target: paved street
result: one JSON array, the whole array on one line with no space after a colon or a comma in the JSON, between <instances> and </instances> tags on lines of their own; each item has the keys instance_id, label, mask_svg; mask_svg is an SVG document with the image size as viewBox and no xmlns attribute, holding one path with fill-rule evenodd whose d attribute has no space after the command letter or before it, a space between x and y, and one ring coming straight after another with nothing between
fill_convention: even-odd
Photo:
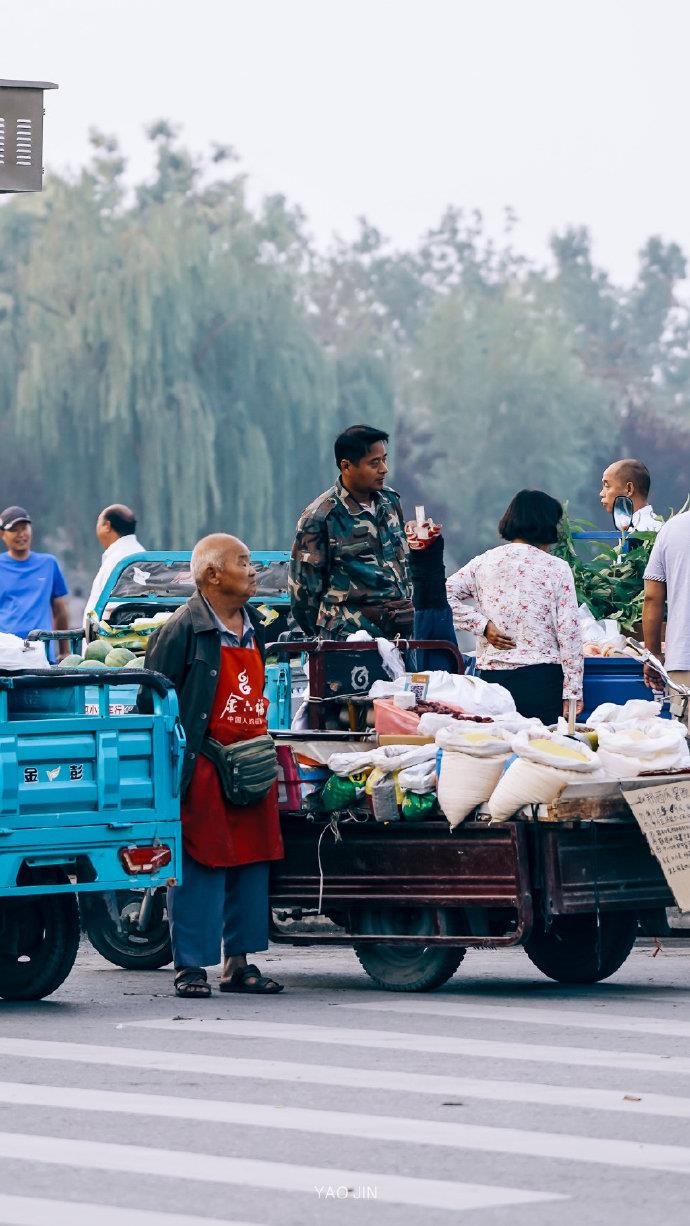
<instances>
[{"instance_id":1,"label":"paved street","mask_svg":"<svg viewBox=\"0 0 690 1226\"><path fill-rule=\"evenodd\" d=\"M135 974L111 967L84 945L74 974L53 999L34 1006L0 1004L0 1223L61 1226L187 1226L212 1221L289 1226L313 1223L441 1226L457 1218L478 1226L578 1226L589 1223L686 1225L690 1190L690 946L668 942L655 958L650 944L638 947L623 969L605 985L572 991L548 983L519 951L470 954L452 982L434 994L410 997L375 991L349 951L272 951L269 968L288 984L283 997L262 1000L224 995L194 1005L172 997L169 971Z\"/></svg>"}]
</instances>

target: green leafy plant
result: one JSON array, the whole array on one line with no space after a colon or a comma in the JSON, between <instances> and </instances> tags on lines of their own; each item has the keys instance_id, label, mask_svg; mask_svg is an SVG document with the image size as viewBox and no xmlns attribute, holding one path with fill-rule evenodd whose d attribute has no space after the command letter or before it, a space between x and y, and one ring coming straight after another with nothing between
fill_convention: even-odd
<instances>
[{"instance_id":1,"label":"green leafy plant","mask_svg":"<svg viewBox=\"0 0 690 1226\"><path fill-rule=\"evenodd\" d=\"M570 519L566 508L561 525L560 535L554 553L568 562L573 572L578 603L587 605L596 620L611 619L618 621L621 633L633 633L638 626L642 616L644 574L656 534L649 532L635 534L633 547L621 555L617 543L598 542L600 550L595 557L588 561L579 556L573 536L576 532L586 532L594 527L588 522Z\"/></svg>"}]
</instances>

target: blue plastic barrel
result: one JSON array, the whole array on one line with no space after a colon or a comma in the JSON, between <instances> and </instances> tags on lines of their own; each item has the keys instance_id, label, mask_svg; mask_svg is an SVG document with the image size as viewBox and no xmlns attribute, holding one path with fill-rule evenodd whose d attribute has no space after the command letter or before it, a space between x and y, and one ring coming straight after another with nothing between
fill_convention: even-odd
<instances>
[{"instance_id":1,"label":"blue plastic barrel","mask_svg":"<svg viewBox=\"0 0 690 1226\"><path fill-rule=\"evenodd\" d=\"M601 704L610 702L620 705L632 699L647 701L652 701L654 693L644 684L642 661L629 657L585 657L584 666L584 712L577 720L584 722L594 709Z\"/></svg>"}]
</instances>

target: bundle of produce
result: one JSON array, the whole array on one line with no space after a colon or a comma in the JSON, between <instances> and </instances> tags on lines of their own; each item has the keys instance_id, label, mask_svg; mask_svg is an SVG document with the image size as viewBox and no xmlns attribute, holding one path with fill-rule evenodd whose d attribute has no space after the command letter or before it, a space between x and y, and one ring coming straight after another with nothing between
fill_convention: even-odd
<instances>
[{"instance_id":1,"label":"bundle of produce","mask_svg":"<svg viewBox=\"0 0 690 1226\"><path fill-rule=\"evenodd\" d=\"M438 731L435 742L443 751L437 788L438 802L452 829L462 822L473 810L489 799L501 775L511 749L510 739L494 724L475 727L459 724L455 727L449 726Z\"/></svg>"},{"instance_id":2,"label":"bundle of produce","mask_svg":"<svg viewBox=\"0 0 690 1226\"><path fill-rule=\"evenodd\" d=\"M567 785L598 774L597 757L589 746L556 732L552 733L546 729L533 731L526 729L512 739L512 749L516 757L499 780L489 800L488 807L493 822L505 822L525 806L553 802Z\"/></svg>"},{"instance_id":3,"label":"bundle of produce","mask_svg":"<svg viewBox=\"0 0 690 1226\"><path fill-rule=\"evenodd\" d=\"M96 624L99 638L106 641L110 647L123 647L141 652L145 652L150 636L173 615L170 611L160 612L149 618L145 617L135 617L129 625L113 626L106 620L102 620Z\"/></svg>"}]
</instances>

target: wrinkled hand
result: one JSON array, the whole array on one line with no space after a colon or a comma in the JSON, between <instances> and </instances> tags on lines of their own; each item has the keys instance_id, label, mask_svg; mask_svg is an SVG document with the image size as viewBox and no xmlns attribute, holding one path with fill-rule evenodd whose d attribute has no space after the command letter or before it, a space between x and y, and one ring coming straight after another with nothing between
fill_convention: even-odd
<instances>
[{"instance_id":1,"label":"wrinkled hand","mask_svg":"<svg viewBox=\"0 0 690 1226\"><path fill-rule=\"evenodd\" d=\"M510 636L500 631L492 621L489 621L484 630L484 636L492 646L500 650L509 650L517 645L515 640Z\"/></svg>"},{"instance_id":2,"label":"wrinkled hand","mask_svg":"<svg viewBox=\"0 0 690 1226\"><path fill-rule=\"evenodd\" d=\"M569 719L569 713L570 703L568 699L565 699L563 703L563 716L566 721ZM578 699L576 706L576 715L580 715L584 708L584 704L583 699Z\"/></svg>"},{"instance_id":3,"label":"wrinkled hand","mask_svg":"<svg viewBox=\"0 0 690 1226\"><path fill-rule=\"evenodd\" d=\"M653 691L660 691L665 689L665 682L661 675L658 673L650 663L645 663L643 669L643 677L645 685Z\"/></svg>"}]
</instances>

